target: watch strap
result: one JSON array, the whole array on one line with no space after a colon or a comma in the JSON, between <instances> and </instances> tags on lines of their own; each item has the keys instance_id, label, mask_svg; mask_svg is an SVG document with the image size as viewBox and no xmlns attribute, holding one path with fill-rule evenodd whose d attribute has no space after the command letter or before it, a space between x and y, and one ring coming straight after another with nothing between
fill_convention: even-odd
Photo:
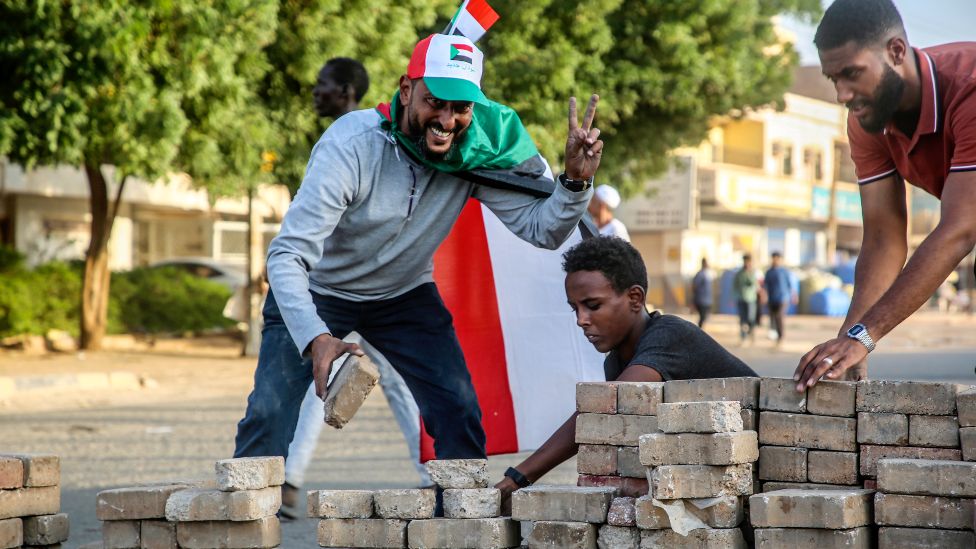
<instances>
[{"instance_id":1,"label":"watch strap","mask_svg":"<svg viewBox=\"0 0 976 549\"><path fill-rule=\"evenodd\" d=\"M563 172L558 177L559 182L568 190L572 192L581 192L589 189L593 181L593 177L586 180L581 180L571 179Z\"/></svg>"},{"instance_id":2,"label":"watch strap","mask_svg":"<svg viewBox=\"0 0 976 549\"><path fill-rule=\"evenodd\" d=\"M518 486L523 488L531 485L531 483L526 476L513 467L509 467L505 472L504 475L514 481Z\"/></svg>"}]
</instances>

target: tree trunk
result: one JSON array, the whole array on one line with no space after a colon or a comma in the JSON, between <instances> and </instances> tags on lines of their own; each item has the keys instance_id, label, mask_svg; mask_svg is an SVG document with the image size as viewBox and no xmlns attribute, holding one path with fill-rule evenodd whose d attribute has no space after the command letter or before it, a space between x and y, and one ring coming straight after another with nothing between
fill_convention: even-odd
<instances>
[{"instance_id":1,"label":"tree trunk","mask_svg":"<svg viewBox=\"0 0 976 549\"><path fill-rule=\"evenodd\" d=\"M255 208L255 196L257 192L256 187L248 190L248 246L247 261L248 283L245 296L248 327L242 351L242 356L257 356L260 350L262 321L261 314L261 304L263 296L264 272L263 220Z\"/></svg>"},{"instance_id":2,"label":"tree trunk","mask_svg":"<svg viewBox=\"0 0 976 549\"><path fill-rule=\"evenodd\" d=\"M91 234L90 244L86 254L84 276L82 286L80 340L80 349L99 350L106 331L110 280L108 244L114 220L117 214L125 179L120 182L114 207L109 209L108 187L100 167L86 162L85 169L90 188Z\"/></svg>"}]
</instances>

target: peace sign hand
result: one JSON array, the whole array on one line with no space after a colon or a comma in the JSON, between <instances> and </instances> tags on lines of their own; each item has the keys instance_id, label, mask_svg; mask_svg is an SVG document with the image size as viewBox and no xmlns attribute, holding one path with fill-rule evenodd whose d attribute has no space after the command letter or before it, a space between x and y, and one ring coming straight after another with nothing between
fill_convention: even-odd
<instances>
[{"instance_id":1,"label":"peace sign hand","mask_svg":"<svg viewBox=\"0 0 976 549\"><path fill-rule=\"evenodd\" d=\"M596 112L599 96L594 93L591 97L584 116L582 128L578 125L576 98L572 96L569 101L569 131L565 151L565 171L567 178L575 180L588 180L594 175L599 165L602 155L603 141L599 140L600 130L596 128L591 128Z\"/></svg>"}]
</instances>

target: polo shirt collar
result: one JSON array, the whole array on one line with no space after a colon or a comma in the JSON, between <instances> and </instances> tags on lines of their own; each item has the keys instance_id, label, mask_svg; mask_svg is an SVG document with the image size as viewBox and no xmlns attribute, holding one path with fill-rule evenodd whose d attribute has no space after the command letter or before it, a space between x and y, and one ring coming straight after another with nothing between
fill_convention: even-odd
<instances>
[{"instance_id":1,"label":"polo shirt collar","mask_svg":"<svg viewBox=\"0 0 976 549\"><path fill-rule=\"evenodd\" d=\"M910 150L914 147L920 137L924 135L937 133L939 131L940 117L939 90L935 64L927 53L917 48L913 48L918 62L921 90L921 107L919 119L915 132L911 139ZM884 131L889 136L896 128L894 122L889 122Z\"/></svg>"}]
</instances>

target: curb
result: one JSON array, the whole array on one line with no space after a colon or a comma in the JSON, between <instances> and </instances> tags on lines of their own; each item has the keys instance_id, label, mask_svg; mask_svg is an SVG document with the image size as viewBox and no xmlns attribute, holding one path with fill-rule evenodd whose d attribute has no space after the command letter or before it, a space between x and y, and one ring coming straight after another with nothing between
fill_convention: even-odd
<instances>
[{"instance_id":1,"label":"curb","mask_svg":"<svg viewBox=\"0 0 976 549\"><path fill-rule=\"evenodd\" d=\"M126 389L140 389L152 381L130 372L93 372L87 373L28 376L0 376L0 398L31 394L40 394L51 391L66 390Z\"/></svg>"}]
</instances>

